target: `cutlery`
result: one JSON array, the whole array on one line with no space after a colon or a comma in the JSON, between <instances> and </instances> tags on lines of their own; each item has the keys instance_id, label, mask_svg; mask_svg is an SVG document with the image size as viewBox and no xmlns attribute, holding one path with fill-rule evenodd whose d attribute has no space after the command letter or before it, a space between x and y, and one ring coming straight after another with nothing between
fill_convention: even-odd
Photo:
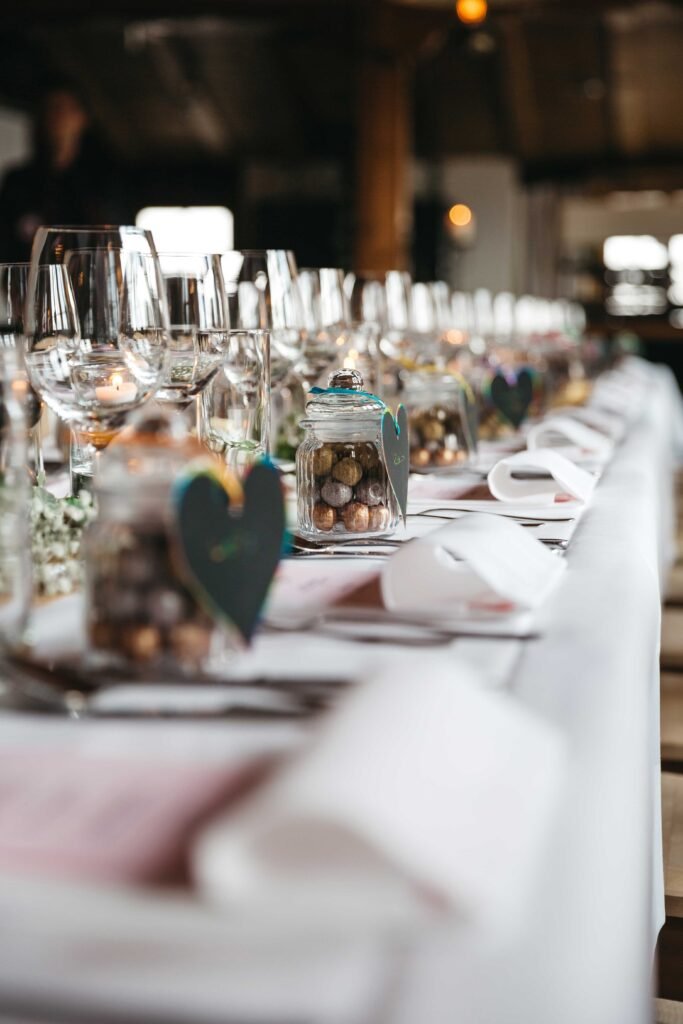
<instances>
[{"instance_id":1,"label":"cutlery","mask_svg":"<svg viewBox=\"0 0 683 1024\"><path fill-rule=\"evenodd\" d=\"M571 516L560 518L553 517L548 518L518 515L508 512L502 512L492 508L490 513L483 513L497 515L502 517L511 518L524 526L544 525L551 522L572 522L577 517ZM408 513L409 516L448 519L457 519L461 516L451 516L439 514L444 512L477 513L483 510L452 506L427 509L413 513Z\"/></svg>"},{"instance_id":2,"label":"cutlery","mask_svg":"<svg viewBox=\"0 0 683 1024\"><path fill-rule=\"evenodd\" d=\"M449 642L453 639L466 638L501 640L521 639L534 640L540 635L534 631L521 632L513 630L497 629L490 631L478 629L473 625L455 623L446 619L390 611L381 608L340 606L296 618L278 620L271 617L262 622L261 627L264 631L279 633L312 631L342 639L357 640L361 642L401 642L401 637L393 634L347 634L332 627L348 625L404 626L409 629L422 630L425 637L405 637L403 641L409 644L416 640L420 643ZM470 623L495 623L500 614L473 611L468 605L462 608Z\"/></svg>"},{"instance_id":3,"label":"cutlery","mask_svg":"<svg viewBox=\"0 0 683 1024\"><path fill-rule=\"evenodd\" d=\"M341 679L309 680L274 679L263 677L232 681L205 676L200 682L209 688L203 694L197 693L197 680L132 681L103 676L95 686L92 674L71 665L50 667L21 658L1 657L0 662L0 703L9 710L28 711L66 715L76 719L99 717L117 718L138 717L280 719L305 716L326 706L330 693L349 682ZM136 690L127 706L125 696L114 692L124 685ZM177 690L178 702L175 707L169 688ZM198 701L194 707L191 702L193 687ZM201 697L209 695L209 704Z\"/></svg>"},{"instance_id":4,"label":"cutlery","mask_svg":"<svg viewBox=\"0 0 683 1024\"><path fill-rule=\"evenodd\" d=\"M362 550L344 549L344 547L339 547L330 545L314 549L295 548L285 557L292 558L312 558L329 557L331 556L343 559L356 558L382 558L394 553L394 549Z\"/></svg>"}]
</instances>

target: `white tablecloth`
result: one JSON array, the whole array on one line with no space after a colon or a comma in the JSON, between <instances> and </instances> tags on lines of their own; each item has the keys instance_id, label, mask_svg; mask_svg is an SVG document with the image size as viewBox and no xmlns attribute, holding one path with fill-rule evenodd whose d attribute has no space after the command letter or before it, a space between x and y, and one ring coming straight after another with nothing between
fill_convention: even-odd
<instances>
[{"instance_id":1,"label":"white tablecloth","mask_svg":"<svg viewBox=\"0 0 683 1024\"><path fill-rule=\"evenodd\" d=\"M570 763L569 782L522 932L502 944L460 921L411 936L335 933L307 942L288 941L287 922L270 922L270 938L265 944L257 923L230 919L187 898L0 879L0 1009L58 1010L69 1019L194 1021L298 1021L493 1024L640 1024L648 1020L653 944L663 916L659 789L658 667L661 582L672 551L672 470L682 434L678 392L668 371L650 367L650 400L605 472L567 552L568 569L558 589L537 615L543 638L536 643L461 641L457 649L482 672L483 678L558 726L568 741ZM219 757L227 745L288 749L300 740L298 726L248 727L217 723L135 723L128 727L148 751L173 749L188 756ZM112 723L74 723L7 715L0 719L1 744L87 734L90 742L112 741ZM254 653L254 659L296 658L300 640L286 638Z\"/></svg>"}]
</instances>

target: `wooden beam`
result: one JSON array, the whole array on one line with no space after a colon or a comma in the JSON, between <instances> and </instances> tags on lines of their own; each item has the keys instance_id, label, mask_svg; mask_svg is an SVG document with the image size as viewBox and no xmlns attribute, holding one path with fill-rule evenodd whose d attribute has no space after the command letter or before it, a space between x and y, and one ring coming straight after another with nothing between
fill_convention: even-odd
<instances>
[{"instance_id":1,"label":"wooden beam","mask_svg":"<svg viewBox=\"0 0 683 1024\"><path fill-rule=\"evenodd\" d=\"M356 195L354 265L357 271L383 272L390 269L408 269L412 200L409 184L409 163L412 150L411 133L411 70L404 59L393 55L368 54L363 57L358 73Z\"/></svg>"},{"instance_id":2,"label":"wooden beam","mask_svg":"<svg viewBox=\"0 0 683 1024\"><path fill-rule=\"evenodd\" d=\"M409 269L409 243L412 226L412 194L410 180L410 166L413 149L412 128L413 71L415 62L422 56L433 53L445 38L451 15L444 17L444 12L425 12L397 6L377 0L358 6L358 53L356 79L356 155L354 265L357 271L383 272L390 269Z\"/></svg>"}]
</instances>

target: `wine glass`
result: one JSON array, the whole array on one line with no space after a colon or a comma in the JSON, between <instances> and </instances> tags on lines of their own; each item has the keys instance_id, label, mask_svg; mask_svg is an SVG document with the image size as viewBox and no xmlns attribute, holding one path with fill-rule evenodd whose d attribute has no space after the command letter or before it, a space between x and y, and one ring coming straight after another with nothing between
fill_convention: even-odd
<instances>
[{"instance_id":1,"label":"wine glass","mask_svg":"<svg viewBox=\"0 0 683 1024\"><path fill-rule=\"evenodd\" d=\"M241 472L257 457L268 453L270 445L270 336L268 330L235 328L224 333L221 366L201 396L200 436L210 450L222 455L233 471Z\"/></svg>"},{"instance_id":2,"label":"wine glass","mask_svg":"<svg viewBox=\"0 0 683 1024\"><path fill-rule=\"evenodd\" d=\"M386 320L380 343L380 349L383 359L383 397L387 400L396 400L402 388L401 373L402 367L412 365L414 350L411 328L411 307L412 279L406 271L390 270L385 274Z\"/></svg>"},{"instance_id":3,"label":"wine glass","mask_svg":"<svg viewBox=\"0 0 683 1024\"><path fill-rule=\"evenodd\" d=\"M299 291L297 266L293 253L283 250L232 250L221 255L221 262L232 329L264 330L269 332L271 345L271 383L278 386L287 378L301 350L303 325L303 310Z\"/></svg>"},{"instance_id":4,"label":"wine glass","mask_svg":"<svg viewBox=\"0 0 683 1024\"><path fill-rule=\"evenodd\" d=\"M293 254L285 250L232 250L223 254L221 259L232 330L267 332L269 343L270 410L269 421L276 454L287 458L292 456L298 442L297 432L303 398L300 394L300 383L294 372L294 367L300 355L304 336L303 314L296 261Z\"/></svg>"},{"instance_id":5,"label":"wine glass","mask_svg":"<svg viewBox=\"0 0 683 1024\"><path fill-rule=\"evenodd\" d=\"M0 345L3 349L22 350L23 346L25 307L30 263L2 263L0 267ZM16 371L16 387L24 390L23 407L27 430L31 438L35 478L41 481L44 477L44 466L40 434L41 402L35 391L29 384L22 358L18 361Z\"/></svg>"},{"instance_id":6,"label":"wine glass","mask_svg":"<svg viewBox=\"0 0 683 1024\"><path fill-rule=\"evenodd\" d=\"M45 264L32 262L27 301L26 362L30 381L48 405L71 426L75 442L72 446L72 488L76 491L90 482L96 452L104 448L130 412L153 394L165 370L168 329L167 308L157 257L138 249L125 250L109 244L105 247L63 250L60 262Z\"/></svg>"},{"instance_id":7,"label":"wine glass","mask_svg":"<svg viewBox=\"0 0 683 1024\"><path fill-rule=\"evenodd\" d=\"M377 276L348 273L345 278L344 287L348 302L350 319L350 339L348 352L344 360L344 367L352 369L357 369L362 373L367 391L381 395L382 382L379 344L383 328L386 322L386 298L382 280Z\"/></svg>"},{"instance_id":8,"label":"wine glass","mask_svg":"<svg viewBox=\"0 0 683 1024\"><path fill-rule=\"evenodd\" d=\"M312 387L333 364L342 363L349 346L349 334L350 312L348 302L344 289L344 278L342 270L335 268L304 268L299 273L299 283L303 312L304 333L302 349L294 369L308 387Z\"/></svg>"},{"instance_id":9,"label":"wine glass","mask_svg":"<svg viewBox=\"0 0 683 1024\"><path fill-rule=\"evenodd\" d=\"M220 256L197 254L165 254L159 254L159 262L165 287L169 316L169 336L167 369L155 396L157 401L185 408L203 391L220 368L229 326L228 304L223 281Z\"/></svg>"},{"instance_id":10,"label":"wine glass","mask_svg":"<svg viewBox=\"0 0 683 1024\"><path fill-rule=\"evenodd\" d=\"M31 255L31 267L65 263L65 254L75 249L106 248L157 256L151 232L130 225L71 226L43 226L38 229L34 238Z\"/></svg>"}]
</instances>

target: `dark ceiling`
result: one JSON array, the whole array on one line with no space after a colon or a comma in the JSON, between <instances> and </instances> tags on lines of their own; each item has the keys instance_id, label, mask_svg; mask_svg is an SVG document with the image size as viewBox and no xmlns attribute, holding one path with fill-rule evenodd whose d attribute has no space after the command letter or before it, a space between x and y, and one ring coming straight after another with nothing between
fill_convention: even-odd
<instances>
[{"instance_id":1,"label":"dark ceiling","mask_svg":"<svg viewBox=\"0 0 683 1024\"><path fill-rule=\"evenodd\" d=\"M153 159L179 164L207 160L238 164L250 159L343 158L352 152L356 111L356 66L366 44L364 29L369 10L382 0L241 0L101 2L26 0L4 16L0 30L0 92L5 103L27 108L51 74L69 75L88 101L99 133L115 156L133 165ZM491 0L489 17L481 29L466 29L456 20L452 0L386 0L394 32L382 45L401 54L414 70L414 136L417 155L427 158L476 153L509 154L519 159L526 175L610 182L631 175L683 181L683 122L677 105L683 93L683 7L680 3L583 0Z\"/></svg>"}]
</instances>

